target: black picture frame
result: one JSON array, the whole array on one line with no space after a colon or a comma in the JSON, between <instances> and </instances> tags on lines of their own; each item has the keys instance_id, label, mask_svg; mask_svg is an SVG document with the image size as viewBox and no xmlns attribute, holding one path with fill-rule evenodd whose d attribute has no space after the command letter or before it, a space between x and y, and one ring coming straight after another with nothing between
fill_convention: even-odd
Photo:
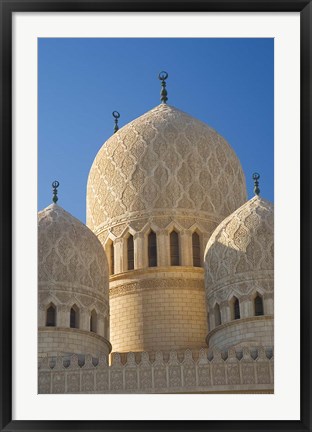
<instances>
[{"instance_id":1,"label":"black picture frame","mask_svg":"<svg viewBox=\"0 0 312 432\"><path fill-rule=\"evenodd\" d=\"M311 292L311 197L311 118L312 14L311 0L222 0L183 1L165 0L152 1L136 0L95 0L91 1L79 0L67 1L23 0L19 1L9 0L0 0L1 58L1 101L0 132L1 190L0 209L1 213L0 228L1 247L0 252L0 273L1 277L0 306L1 310L0 325L1 344L0 375L1 431L30 431L34 430L51 431L79 430L90 431L102 430L107 431L147 430L162 431L175 429L181 431L196 430L219 431L245 430L252 431L312 431L311 410ZM155 12L198 12L202 11L235 12L300 12L301 70L301 159L300 163L301 175L301 188L300 192L301 204L301 232L300 236L301 246L301 292L300 296L301 312L301 364L300 389L301 403L301 419L297 421L79 421L12 421L12 335L12 191L12 13L17 12L77 12L109 11L120 12L136 11Z\"/></svg>"}]
</instances>

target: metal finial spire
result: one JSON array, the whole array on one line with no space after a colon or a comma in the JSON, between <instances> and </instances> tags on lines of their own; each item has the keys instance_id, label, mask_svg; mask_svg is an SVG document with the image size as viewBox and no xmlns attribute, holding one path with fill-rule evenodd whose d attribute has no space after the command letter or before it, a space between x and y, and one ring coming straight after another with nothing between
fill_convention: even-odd
<instances>
[{"instance_id":1,"label":"metal finial spire","mask_svg":"<svg viewBox=\"0 0 312 432\"><path fill-rule=\"evenodd\" d=\"M160 94L161 95L161 99L162 103L166 103L168 99L167 94L168 94L166 88L166 83L165 81L168 77L168 73L164 71L161 71L158 77L160 81L161 79L161 86L162 86Z\"/></svg>"},{"instance_id":2,"label":"metal finial spire","mask_svg":"<svg viewBox=\"0 0 312 432\"><path fill-rule=\"evenodd\" d=\"M112 114L115 119L114 121L115 121L114 133L115 133L119 130L118 121L119 117L120 119L120 113L116 111L112 111L114 112Z\"/></svg>"},{"instance_id":3,"label":"metal finial spire","mask_svg":"<svg viewBox=\"0 0 312 432\"><path fill-rule=\"evenodd\" d=\"M52 184L53 191L53 195L52 199L54 203L57 203L58 199L57 194L58 193L57 188L59 187L59 183L58 181L54 181Z\"/></svg>"},{"instance_id":4,"label":"metal finial spire","mask_svg":"<svg viewBox=\"0 0 312 432\"><path fill-rule=\"evenodd\" d=\"M259 181L258 181L260 177L260 176L257 172L253 173L252 177L254 181L254 193L257 195L261 194L260 193L259 185Z\"/></svg>"}]
</instances>

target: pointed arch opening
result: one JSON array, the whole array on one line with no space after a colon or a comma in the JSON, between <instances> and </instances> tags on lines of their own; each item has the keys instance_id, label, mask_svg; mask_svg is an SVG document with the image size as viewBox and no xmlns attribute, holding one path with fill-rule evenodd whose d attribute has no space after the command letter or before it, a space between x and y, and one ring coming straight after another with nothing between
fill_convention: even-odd
<instances>
[{"instance_id":1,"label":"pointed arch opening","mask_svg":"<svg viewBox=\"0 0 312 432\"><path fill-rule=\"evenodd\" d=\"M79 307L78 309L77 305L73 305L71 309L70 310L70 328L79 328Z\"/></svg>"},{"instance_id":2,"label":"pointed arch opening","mask_svg":"<svg viewBox=\"0 0 312 432\"><path fill-rule=\"evenodd\" d=\"M56 307L52 302L47 309L46 312L46 326L56 326Z\"/></svg>"},{"instance_id":3,"label":"pointed arch opening","mask_svg":"<svg viewBox=\"0 0 312 432\"><path fill-rule=\"evenodd\" d=\"M127 239L127 269L129 270L133 270L134 268L134 240L132 235L130 233L129 236Z\"/></svg>"},{"instance_id":4,"label":"pointed arch opening","mask_svg":"<svg viewBox=\"0 0 312 432\"><path fill-rule=\"evenodd\" d=\"M156 267L157 265L157 239L156 234L154 231L150 231L149 235L148 236L148 266L151 267Z\"/></svg>"},{"instance_id":5,"label":"pointed arch opening","mask_svg":"<svg viewBox=\"0 0 312 432\"><path fill-rule=\"evenodd\" d=\"M192 248L193 262L193 266L196 267L201 267L200 250L200 238L197 232L194 232L192 235Z\"/></svg>"},{"instance_id":6,"label":"pointed arch opening","mask_svg":"<svg viewBox=\"0 0 312 432\"><path fill-rule=\"evenodd\" d=\"M263 299L258 292L254 300L254 304L255 316L259 316L264 315L263 300Z\"/></svg>"},{"instance_id":7,"label":"pointed arch opening","mask_svg":"<svg viewBox=\"0 0 312 432\"><path fill-rule=\"evenodd\" d=\"M179 266L180 264L179 245L179 235L176 231L172 231L170 234L170 260L171 266Z\"/></svg>"},{"instance_id":8,"label":"pointed arch opening","mask_svg":"<svg viewBox=\"0 0 312 432\"><path fill-rule=\"evenodd\" d=\"M216 327L220 325L221 325L221 316L220 307L218 303L214 306L214 311L215 327Z\"/></svg>"},{"instance_id":9,"label":"pointed arch opening","mask_svg":"<svg viewBox=\"0 0 312 432\"><path fill-rule=\"evenodd\" d=\"M90 331L96 333L97 331L97 314L95 310L92 310L90 317Z\"/></svg>"},{"instance_id":10,"label":"pointed arch opening","mask_svg":"<svg viewBox=\"0 0 312 432\"><path fill-rule=\"evenodd\" d=\"M234 319L235 320L240 319L240 304L238 298L234 297L232 301L232 319Z\"/></svg>"}]
</instances>

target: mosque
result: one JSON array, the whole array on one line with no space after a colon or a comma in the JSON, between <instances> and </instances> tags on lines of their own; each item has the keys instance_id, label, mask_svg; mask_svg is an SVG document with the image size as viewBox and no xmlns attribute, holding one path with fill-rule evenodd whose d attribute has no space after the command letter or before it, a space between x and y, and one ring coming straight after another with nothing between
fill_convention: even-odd
<instances>
[{"instance_id":1,"label":"mosque","mask_svg":"<svg viewBox=\"0 0 312 432\"><path fill-rule=\"evenodd\" d=\"M245 177L239 159L225 139L209 126L167 103L166 72L158 75L161 83L161 104L119 129L118 124L119 113L114 111L115 125L114 134L106 141L96 156L89 174L87 186L87 224L83 224L57 204L57 180L53 184L53 203L38 214L38 393L273 393L274 250L274 205L260 196L259 175L253 174L255 196L247 202Z\"/></svg>"}]
</instances>

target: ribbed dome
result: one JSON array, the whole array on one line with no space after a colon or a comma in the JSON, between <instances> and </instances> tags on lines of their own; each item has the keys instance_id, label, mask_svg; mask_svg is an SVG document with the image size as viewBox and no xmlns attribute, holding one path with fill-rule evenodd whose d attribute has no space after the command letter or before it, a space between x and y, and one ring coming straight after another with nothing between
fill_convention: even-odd
<instances>
[{"instance_id":1,"label":"ribbed dome","mask_svg":"<svg viewBox=\"0 0 312 432\"><path fill-rule=\"evenodd\" d=\"M95 235L82 223L56 204L52 204L38 214L38 278L41 290L46 289L48 290L57 286L61 286L63 291L69 291L74 294L93 291L95 295L101 301L108 301L108 265L106 256L101 244Z\"/></svg>"},{"instance_id":2,"label":"ribbed dome","mask_svg":"<svg viewBox=\"0 0 312 432\"><path fill-rule=\"evenodd\" d=\"M263 280L263 289L265 289L266 283L269 279L273 278L274 260L274 211L273 204L262 198L255 196L223 221L216 229L213 233L207 245L205 253L205 282L207 294L222 287L223 296L220 291L220 301L224 300L231 285L245 280L246 284L240 284L238 290L243 290L242 294L246 294L253 289L255 289L255 279ZM268 291L272 289L272 282L267 287Z\"/></svg>"},{"instance_id":3,"label":"ribbed dome","mask_svg":"<svg viewBox=\"0 0 312 432\"><path fill-rule=\"evenodd\" d=\"M187 215L195 214L218 221L231 213L246 201L246 189L244 176L239 160L230 146L219 134L202 122L169 105L161 104L122 128L105 142L96 157L89 175L87 191L87 225L97 233L101 230L130 218L134 219L149 214L172 215L177 210Z\"/></svg>"}]
</instances>

